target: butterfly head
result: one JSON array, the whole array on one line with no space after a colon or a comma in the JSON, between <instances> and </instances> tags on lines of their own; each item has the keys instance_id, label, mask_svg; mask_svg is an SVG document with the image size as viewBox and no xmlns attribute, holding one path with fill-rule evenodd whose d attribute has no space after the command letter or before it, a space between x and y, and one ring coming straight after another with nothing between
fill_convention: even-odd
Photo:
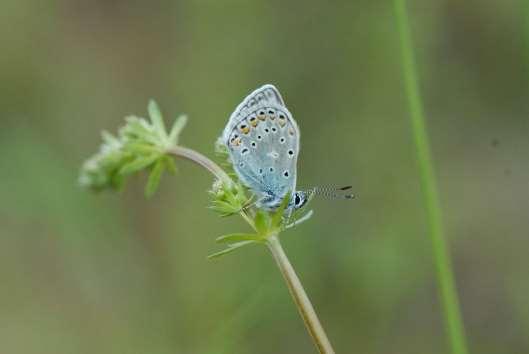
<instances>
[{"instance_id":1,"label":"butterfly head","mask_svg":"<svg viewBox=\"0 0 529 354\"><path fill-rule=\"evenodd\" d=\"M291 208L295 210L299 209L305 206L306 204L310 199L310 197L308 193L304 191L297 191L293 193L289 203L288 208Z\"/></svg>"}]
</instances>

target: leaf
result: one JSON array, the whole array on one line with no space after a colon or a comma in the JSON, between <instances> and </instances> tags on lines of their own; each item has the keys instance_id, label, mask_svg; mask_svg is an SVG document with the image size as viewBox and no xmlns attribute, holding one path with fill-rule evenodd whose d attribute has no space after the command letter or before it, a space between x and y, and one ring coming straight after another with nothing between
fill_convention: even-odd
<instances>
[{"instance_id":1,"label":"leaf","mask_svg":"<svg viewBox=\"0 0 529 354\"><path fill-rule=\"evenodd\" d=\"M149 156L139 156L134 160L130 162L123 165L120 169L118 173L121 175L127 175L141 170L147 167L156 161L159 157L158 155L153 155Z\"/></svg>"},{"instance_id":2,"label":"leaf","mask_svg":"<svg viewBox=\"0 0 529 354\"><path fill-rule=\"evenodd\" d=\"M231 244L225 249L221 251L212 254L207 257L209 259L215 259L232 252L239 248L240 248L249 244L254 243L254 241L242 241L237 243Z\"/></svg>"},{"instance_id":3,"label":"leaf","mask_svg":"<svg viewBox=\"0 0 529 354\"><path fill-rule=\"evenodd\" d=\"M160 137L161 138L165 138L167 137L164 123L162 115L160 111L159 107L155 101L151 99L149 102L148 107L148 111L151 121L152 122L155 129L158 133Z\"/></svg>"},{"instance_id":4,"label":"leaf","mask_svg":"<svg viewBox=\"0 0 529 354\"><path fill-rule=\"evenodd\" d=\"M138 138L142 138L148 135L152 135L152 130L147 126L141 123L145 119L135 116L126 116L125 120L127 124L123 126L120 130L120 135L129 136L133 136Z\"/></svg>"},{"instance_id":5,"label":"leaf","mask_svg":"<svg viewBox=\"0 0 529 354\"><path fill-rule=\"evenodd\" d=\"M258 241L261 239L258 235L254 234L242 233L234 233L230 234L223 235L214 240L218 243L227 243L245 241Z\"/></svg>"},{"instance_id":6,"label":"leaf","mask_svg":"<svg viewBox=\"0 0 529 354\"><path fill-rule=\"evenodd\" d=\"M146 197L151 197L157 189L161 179L162 174L164 169L164 165L163 160L158 160L152 169L147 182L145 189L145 193Z\"/></svg>"},{"instance_id":7,"label":"leaf","mask_svg":"<svg viewBox=\"0 0 529 354\"><path fill-rule=\"evenodd\" d=\"M177 168L174 160L171 156L165 155L164 158L165 166L169 173L174 174L176 174L177 170Z\"/></svg>"},{"instance_id":8,"label":"leaf","mask_svg":"<svg viewBox=\"0 0 529 354\"><path fill-rule=\"evenodd\" d=\"M299 215L301 216L295 218L294 221L284 227L287 229L297 226L302 223L306 221L311 218L313 214L313 210L309 210L309 211L302 215Z\"/></svg>"},{"instance_id":9,"label":"leaf","mask_svg":"<svg viewBox=\"0 0 529 354\"><path fill-rule=\"evenodd\" d=\"M154 145L155 146L159 146L163 144L160 137L155 128L151 125L143 118L139 118L135 116L129 116L125 118L127 124L121 128L119 132L121 137L125 141L139 141Z\"/></svg>"},{"instance_id":10,"label":"leaf","mask_svg":"<svg viewBox=\"0 0 529 354\"><path fill-rule=\"evenodd\" d=\"M164 169L174 173L176 169L174 161L166 154L170 144L161 113L157 103L151 100L148 106L150 120L132 115L125 118L126 123L118 130L118 134L114 135L106 131L102 132L102 142L98 151L83 164L79 176L79 182L81 186L95 190L112 189L118 189L122 186L128 176L143 169L150 169L150 176L144 192L152 196L158 185ZM185 123L185 118L180 118L172 127L173 140L177 141L177 135Z\"/></svg>"},{"instance_id":11,"label":"leaf","mask_svg":"<svg viewBox=\"0 0 529 354\"><path fill-rule=\"evenodd\" d=\"M256 214L254 219L255 227L259 235L263 236L267 234L269 230L269 218L268 214L260 210L259 209L256 213Z\"/></svg>"},{"instance_id":12,"label":"leaf","mask_svg":"<svg viewBox=\"0 0 529 354\"><path fill-rule=\"evenodd\" d=\"M232 205L226 202L219 200L214 200L209 208L213 210L222 214L224 214L221 216L228 216L237 213L240 209L235 207Z\"/></svg>"},{"instance_id":13,"label":"leaf","mask_svg":"<svg viewBox=\"0 0 529 354\"><path fill-rule=\"evenodd\" d=\"M271 219L271 223L272 227L277 228L279 227L281 223L283 218L284 212L289 203L291 194L290 192L287 192L285 196L282 201L281 205L279 207L272 216Z\"/></svg>"},{"instance_id":14,"label":"leaf","mask_svg":"<svg viewBox=\"0 0 529 354\"><path fill-rule=\"evenodd\" d=\"M104 143L111 145L120 145L120 142L117 137L116 137L109 132L104 130L104 131L101 132L102 139Z\"/></svg>"},{"instance_id":15,"label":"leaf","mask_svg":"<svg viewBox=\"0 0 529 354\"><path fill-rule=\"evenodd\" d=\"M126 144L126 147L128 151L134 154L142 155L146 155L154 153L161 153L161 150L157 147L150 144L145 143L129 142L129 140Z\"/></svg>"},{"instance_id":16,"label":"leaf","mask_svg":"<svg viewBox=\"0 0 529 354\"><path fill-rule=\"evenodd\" d=\"M168 137L168 141L172 146L177 145L179 136L181 132L187 123L187 119L188 119L186 115L181 115L174 122Z\"/></svg>"},{"instance_id":17,"label":"leaf","mask_svg":"<svg viewBox=\"0 0 529 354\"><path fill-rule=\"evenodd\" d=\"M224 192L223 196L226 202L234 206L239 206L238 200L234 194L232 189L224 183L223 183L222 187Z\"/></svg>"}]
</instances>

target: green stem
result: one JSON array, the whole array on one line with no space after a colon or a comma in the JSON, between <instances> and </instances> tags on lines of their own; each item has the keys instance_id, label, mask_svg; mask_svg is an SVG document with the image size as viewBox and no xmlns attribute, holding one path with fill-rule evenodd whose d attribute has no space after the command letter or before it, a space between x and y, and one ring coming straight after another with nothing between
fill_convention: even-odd
<instances>
[{"instance_id":1,"label":"green stem","mask_svg":"<svg viewBox=\"0 0 529 354\"><path fill-rule=\"evenodd\" d=\"M286 255L276 235L272 235L267 240L267 245L275 260L283 276L294 301L305 324L307 329L320 353L325 354L335 354L331 345L311 303L300 281Z\"/></svg>"},{"instance_id":2,"label":"green stem","mask_svg":"<svg viewBox=\"0 0 529 354\"><path fill-rule=\"evenodd\" d=\"M167 153L171 154L176 157L185 158L195 163L204 168L214 175L217 178L226 184L231 185L235 182L228 176L224 170L213 161L202 154L194 150L180 146L175 146L168 149ZM255 226L253 221L248 215L245 210L241 210L240 214L247 223L255 230Z\"/></svg>"},{"instance_id":3,"label":"green stem","mask_svg":"<svg viewBox=\"0 0 529 354\"><path fill-rule=\"evenodd\" d=\"M233 182L223 169L210 159L194 150L180 146L174 146L166 151L176 157L182 157L187 159L203 167L213 174L216 177L223 182L231 185Z\"/></svg>"},{"instance_id":4,"label":"green stem","mask_svg":"<svg viewBox=\"0 0 529 354\"><path fill-rule=\"evenodd\" d=\"M428 138L420 95L412 42L405 0L394 0L394 7L400 39L400 43L404 81L411 116L411 120L419 168L422 188L425 201L429 228L433 249L439 289L442 303L446 330L449 336L453 354L467 354L467 348L463 325L461 317L453 272L447 244L444 235L442 221L442 214Z\"/></svg>"},{"instance_id":5,"label":"green stem","mask_svg":"<svg viewBox=\"0 0 529 354\"><path fill-rule=\"evenodd\" d=\"M522 14L523 35L524 43L524 57L526 65L526 78L529 79L529 0L521 0Z\"/></svg>"},{"instance_id":6,"label":"green stem","mask_svg":"<svg viewBox=\"0 0 529 354\"><path fill-rule=\"evenodd\" d=\"M267 238L267 245L279 268L284 278L288 288L299 311L308 331L320 353L325 354L334 354L334 351L317 316L313 307L302 285L286 255L276 235L272 235ZM230 177L214 162L205 156L192 149L176 146L166 151L176 157L185 158L193 162L206 169L219 179L226 183L233 183ZM255 230L255 224L243 209L240 214Z\"/></svg>"}]
</instances>

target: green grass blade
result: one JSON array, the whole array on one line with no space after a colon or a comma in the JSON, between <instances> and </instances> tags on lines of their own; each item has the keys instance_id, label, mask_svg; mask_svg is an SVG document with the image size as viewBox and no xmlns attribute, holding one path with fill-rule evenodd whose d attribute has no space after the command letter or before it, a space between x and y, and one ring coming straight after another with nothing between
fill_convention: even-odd
<instances>
[{"instance_id":1,"label":"green grass blade","mask_svg":"<svg viewBox=\"0 0 529 354\"><path fill-rule=\"evenodd\" d=\"M524 53L526 68L526 77L529 82L529 0L521 0L522 19L523 33L524 45L525 49Z\"/></svg>"},{"instance_id":2,"label":"green grass blade","mask_svg":"<svg viewBox=\"0 0 529 354\"><path fill-rule=\"evenodd\" d=\"M452 353L457 354L468 354L463 324L461 317L453 272L447 244L444 237L442 221L442 214L428 138L423 111L422 103L418 86L418 81L407 12L405 0L394 0L394 7L399 36L402 60L402 66L406 93L410 111L412 127L420 173L421 183L427 211L429 230L433 246L434 258L443 310L446 329L451 343Z\"/></svg>"}]
</instances>

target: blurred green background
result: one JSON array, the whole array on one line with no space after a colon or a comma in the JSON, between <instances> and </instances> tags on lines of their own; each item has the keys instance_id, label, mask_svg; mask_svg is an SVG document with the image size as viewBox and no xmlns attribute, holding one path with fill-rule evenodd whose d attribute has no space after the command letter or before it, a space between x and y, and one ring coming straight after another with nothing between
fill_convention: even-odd
<instances>
[{"instance_id":1,"label":"blurred green background","mask_svg":"<svg viewBox=\"0 0 529 354\"><path fill-rule=\"evenodd\" d=\"M250 247L213 263L205 255L219 249L213 242L217 235L249 229L239 218L221 219L206 208L212 177L188 162L181 160L177 177L165 177L157 195L148 201L143 198L144 178L135 178L121 194L92 194L77 187L78 167L98 148L101 129L115 131L129 113L145 115L148 98L156 98L169 120L185 111L191 119L181 138L183 144L213 157L213 145L235 106L252 90L265 82L277 85L300 126L302 145L297 182L300 186L352 184L359 198L352 202L318 200L312 203L316 214L309 222L283 235L283 243L306 288L338 353L447 353L433 264L403 84L391 1L151 1L70 1L0 0L0 8L0 326L0 353L187 353L210 354L311 353L315 351L275 265L264 247ZM445 219L471 353L529 353L529 38L524 36L523 1L444 1L409 1L419 71Z\"/></svg>"}]
</instances>

